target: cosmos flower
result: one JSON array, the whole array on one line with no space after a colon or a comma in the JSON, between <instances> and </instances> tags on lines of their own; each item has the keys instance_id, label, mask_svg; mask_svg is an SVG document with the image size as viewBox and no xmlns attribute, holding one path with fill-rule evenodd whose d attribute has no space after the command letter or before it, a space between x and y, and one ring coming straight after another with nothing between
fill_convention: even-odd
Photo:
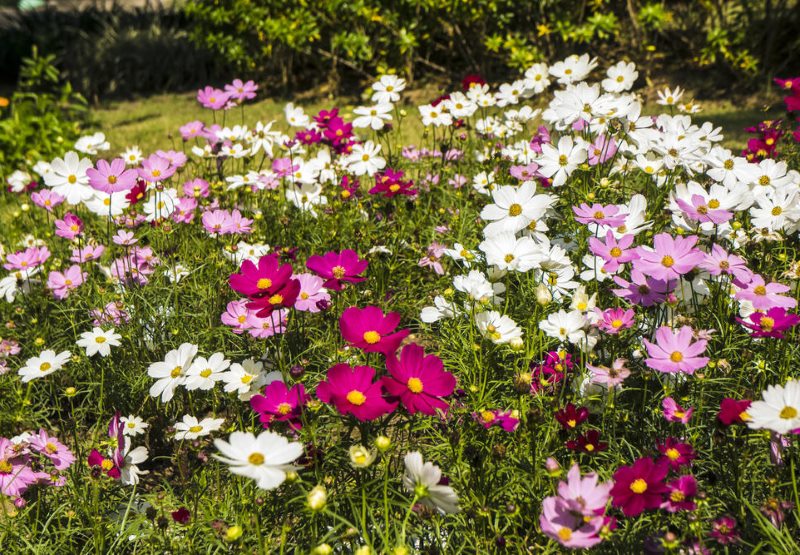
<instances>
[{"instance_id":1,"label":"cosmos flower","mask_svg":"<svg viewBox=\"0 0 800 555\"><path fill-rule=\"evenodd\" d=\"M325 279L324 287L339 292L343 287L342 282L357 283L364 281L365 277L361 276L366 270L369 264L367 260L361 259L355 251L346 248L340 252L330 251L323 255L313 255L307 260L306 265L308 269Z\"/></svg>"},{"instance_id":2,"label":"cosmos flower","mask_svg":"<svg viewBox=\"0 0 800 555\"><path fill-rule=\"evenodd\" d=\"M458 497L450 486L442 484L442 474L440 469L431 462L424 462L421 453L414 451L406 454L404 458L405 470L403 477L403 485L409 492L413 493L416 499L429 507L437 509L443 513L459 513Z\"/></svg>"},{"instance_id":3,"label":"cosmos flower","mask_svg":"<svg viewBox=\"0 0 800 555\"><path fill-rule=\"evenodd\" d=\"M353 367L343 363L332 367L327 371L326 379L319 384L316 391L317 397L323 402L334 405L341 414L351 414L360 421L371 421L391 412L396 408L397 402L388 402L383 395L383 385L380 380L373 382L375 375L375 370L368 366L359 366Z\"/></svg>"},{"instance_id":4,"label":"cosmos flower","mask_svg":"<svg viewBox=\"0 0 800 555\"><path fill-rule=\"evenodd\" d=\"M425 355L422 347L415 344L408 344L402 349L399 359L393 355L387 356L386 364L389 375L383 378L383 384L388 394L397 397L410 414L418 412L429 415L435 415L437 410L446 411L448 407L448 402L442 399L453 393L456 383L455 377L444 369L443 361L434 355Z\"/></svg>"},{"instance_id":5,"label":"cosmos flower","mask_svg":"<svg viewBox=\"0 0 800 555\"><path fill-rule=\"evenodd\" d=\"M692 374L698 369L702 368L710 361L708 357L698 356L704 353L707 343L706 339L692 342L693 336L692 328L688 326L683 326L676 332L667 326L662 326L657 330L655 335L656 343L652 343L646 339L642 340L646 347L649 357L644 361L650 368L667 373L675 373L680 372Z\"/></svg>"},{"instance_id":6,"label":"cosmos flower","mask_svg":"<svg viewBox=\"0 0 800 555\"><path fill-rule=\"evenodd\" d=\"M292 463L303 454L303 447L301 443L289 441L284 437L270 431L263 431L257 437L253 433L236 431L231 434L228 441L220 439L215 440L214 444L221 454L214 454L215 458L228 465L231 472L255 480L258 488L268 490L277 488L286 480L287 472L298 469Z\"/></svg>"},{"instance_id":7,"label":"cosmos flower","mask_svg":"<svg viewBox=\"0 0 800 555\"><path fill-rule=\"evenodd\" d=\"M385 315L381 309L375 306L368 306L363 308L351 307L345 309L339 320L342 337L353 346L360 348L365 352L378 352L388 356L396 351L403 339L409 334L411 330L400 330L395 332L401 318L400 313L390 312Z\"/></svg>"},{"instance_id":8,"label":"cosmos flower","mask_svg":"<svg viewBox=\"0 0 800 555\"><path fill-rule=\"evenodd\" d=\"M625 517L634 517L649 509L659 509L669 488L663 482L669 470L669 465L655 462L648 458L639 458L633 465L620 467L613 475L614 485L610 492L612 499L612 506L621 508Z\"/></svg>"}]
</instances>

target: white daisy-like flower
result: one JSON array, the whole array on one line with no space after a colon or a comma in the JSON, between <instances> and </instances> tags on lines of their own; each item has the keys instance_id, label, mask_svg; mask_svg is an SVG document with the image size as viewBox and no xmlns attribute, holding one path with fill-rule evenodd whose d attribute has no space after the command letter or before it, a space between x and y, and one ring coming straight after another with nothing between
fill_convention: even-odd
<instances>
[{"instance_id":1,"label":"white daisy-like flower","mask_svg":"<svg viewBox=\"0 0 800 555\"><path fill-rule=\"evenodd\" d=\"M191 440L206 436L215 431L219 430L224 422L225 418L211 418L209 417L199 420L195 417L190 415L184 415L182 421L178 422L174 425L176 432L174 437L175 441Z\"/></svg>"},{"instance_id":2,"label":"white daisy-like flower","mask_svg":"<svg viewBox=\"0 0 800 555\"><path fill-rule=\"evenodd\" d=\"M141 417L134 415L129 415L126 417L121 417L120 420L124 435L132 437L143 434L149 426Z\"/></svg>"},{"instance_id":3,"label":"white daisy-like flower","mask_svg":"<svg viewBox=\"0 0 800 555\"><path fill-rule=\"evenodd\" d=\"M197 390L195 389L208 390L213 389L216 383L223 380L223 374L230 366L230 361L226 359L223 353L214 353L207 359L204 357L197 357L188 370L186 374L186 381L185 386L187 390Z\"/></svg>"},{"instance_id":4,"label":"white daisy-like flower","mask_svg":"<svg viewBox=\"0 0 800 555\"><path fill-rule=\"evenodd\" d=\"M261 489L268 490L277 488L284 482L288 471L293 471L297 469L292 463L303 454L303 445L298 442L291 442L284 437L266 430L257 436L251 433L238 431L232 433L228 441L218 439L213 442L222 455L213 455L219 460L229 465L230 471L235 474L256 480L256 485Z\"/></svg>"},{"instance_id":5,"label":"white daisy-like flower","mask_svg":"<svg viewBox=\"0 0 800 555\"><path fill-rule=\"evenodd\" d=\"M161 396L162 402L168 402L173 398L175 390L186 382L186 374L191 365L199 347L189 343L183 343L178 349L172 350L167 353L164 360L151 364L148 369L148 376L158 379L151 387L149 392L152 397Z\"/></svg>"},{"instance_id":6,"label":"white daisy-like flower","mask_svg":"<svg viewBox=\"0 0 800 555\"><path fill-rule=\"evenodd\" d=\"M71 356L71 351L63 351L57 354L52 350L44 350L39 356L28 359L23 367L18 370L22 382L26 383L31 381L48 375L60 370Z\"/></svg>"},{"instance_id":7,"label":"white daisy-like flower","mask_svg":"<svg viewBox=\"0 0 800 555\"><path fill-rule=\"evenodd\" d=\"M442 474L440 468L430 462L424 462L421 453L414 451L406 454L404 458L405 468L403 479L404 487L410 492L422 503L432 508L437 509L445 513L459 513L458 496L450 486L440 484Z\"/></svg>"},{"instance_id":8,"label":"white daisy-like flower","mask_svg":"<svg viewBox=\"0 0 800 555\"><path fill-rule=\"evenodd\" d=\"M104 330L99 327L94 327L91 331L83 332L80 339L75 343L79 346L85 349L87 358L99 353L102 357L106 357L110 355L112 346L116 347L120 346L120 342L121 336L112 328L108 330Z\"/></svg>"},{"instance_id":9,"label":"white daisy-like flower","mask_svg":"<svg viewBox=\"0 0 800 555\"><path fill-rule=\"evenodd\" d=\"M762 400L753 402L746 412L749 417L746 424L753 429L768 429L780 434L785 434L800 427L800 380L789 380L785 386L775 385L768 386L767 390L762 392Z\"/></svg>"}]
</instances>

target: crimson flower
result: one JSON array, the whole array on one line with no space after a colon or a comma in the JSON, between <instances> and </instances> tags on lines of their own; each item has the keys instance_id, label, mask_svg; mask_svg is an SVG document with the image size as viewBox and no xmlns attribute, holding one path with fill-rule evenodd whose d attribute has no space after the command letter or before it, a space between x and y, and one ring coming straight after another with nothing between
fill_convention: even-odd
<instances>
[{"instance_id":1,"label":"crimson flower","mask_svg":"<svg viewBox=\"0 0 800 555\"><path fill-rule=\"evenodd\" d=\"M389 403L383 396L383 387L381 381L373 382L375 375L375 370L368 366L361 366L351 367L347 364L341 363L330 368L327 373L326 380L319 384L316 391L317 397L325 403L334 405L341 414L350 414L361 421L370 421L392 412L396 407L397 403Z\"/></svg>"},{"instance_id":2,"label":"crimson flower","mask_svg":"<svg viewBox=\"0 0 800 555\"><path fill-rule=\"evenodd\" d=\"M662 463L656 463L648 458L639 458L633 465L620 467L613 475L614 485L610 492L612 497L612 505L622 509L623 514L627 517L634 517L649 509L658 509L661 505L668 490L664 480L669 470L669 465Z\"/></svg>"},{"instance_id":3,"label":"crimson flower","mask_svg":"<svg viewBox=\"0 0 800 555\"><path fill-rule=\"evenodd\" d=\"M387 392L394 397L398 397L410 414L418 412L429 415L434 415L437 409L445 412L449 404L441 398L452 394L455 388L456 380L452 374L444 370L444 366L440 358L434 355L425 356L423 347L415 344L408 344L402 350L399 359L394 355L388 356L386 360L386 365L390 375L383 378L383 383Z\"/></svg>"}]
</instances>

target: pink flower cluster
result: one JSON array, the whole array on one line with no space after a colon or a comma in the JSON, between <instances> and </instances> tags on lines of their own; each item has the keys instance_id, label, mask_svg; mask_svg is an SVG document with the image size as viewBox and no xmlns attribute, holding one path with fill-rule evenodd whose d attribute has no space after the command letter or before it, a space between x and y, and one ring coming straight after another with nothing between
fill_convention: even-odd
<instances>
[{"instance_id":1,"label":"pink flower cluster","mask_svg":"<svg viewBox=\"0 0 800 555\"><path fill-rule=\"evenodd\" d=\"M63 473L74 463L75 458L69 448L41 428L37 434L26 433L11 439L0 437L0 494L11 497L17 507L23 507L25 503L22 497L34 485L63 486L66 482L66 477Z\"/></svg>"}]
</instances>

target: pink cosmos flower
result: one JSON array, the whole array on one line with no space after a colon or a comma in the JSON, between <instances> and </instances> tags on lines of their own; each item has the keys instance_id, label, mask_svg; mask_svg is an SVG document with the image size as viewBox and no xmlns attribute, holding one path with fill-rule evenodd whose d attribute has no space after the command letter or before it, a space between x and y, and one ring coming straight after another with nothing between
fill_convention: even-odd
<instances>
[{"instance_id":1,"label":"pink cosmos flower","mask_svg":"<svg viewBox=\"0 0 800 555\"><path fill-rule=\"evenodd\" d=\"M174 150L157 150L155 154L162 158L166 160L176 169L183 167L187 163L188 159L186 155L183 152Z\"/></svg>"},{"instance_id":2,"label":"pink cosmos flower","mask_svg":"<svg viewBox=\"0 0 800 555\"><path fill-rule=\"evenodd\" d=\"M633 262L635 268L644 274L658 280L664 280L677 279L689 272L704 261L706 255L694 247L698 240L698 236L680 237L673 237L666 233L662 233L654 236L654 249L640 247L636 248L639 259Z\"/></svg>"},{"instance_id":3,"label":"pink cosmos flower","mask_svg":"<svg viewBox=\"0 0 800 555\"><path fill-rule=\"evenodd\" d=\"M427 249L427 255L419 260L418 266L423 267L431 267L439 275L444 275L444 270L439 260L440 260L445 251L446 247L434 241Z\"/></svg>"},{"instance_id":4,"label":"pink cosmos flower","mask_svg":"<svg viewBox=\"0 0 800 555\"><path fill-rule=\"evenodd\" d=\"M161 157L156 154L152 154L141 162L142 167L138 171L140 177L146 181L151 182L160 182L165 180L174 175L176 168L171 165L168 160Z\"/></svg>"},{"instance_id":5,"label":"pink cosmos flower","mask_svg":"<svg viewBox=\"0 0 800 555\"><path fill-rule=\"evenodd\" d=\"M452 394L455 388L456 380L452 374L444 370L444 366L440 358L434 355L425 356L423 347L415 344L408 344L402 350L399 359L393 354L387 357L386 364L389 375L383 378L383 383L386 390L392 397L398 397L410 414L418 412L429 415L435 415L437 410L446 411L449 405L443 398Z\"/></svg>"},{"instance_id":6,"label":"pink cosmos flower","mask_svg":"<svg viewBox=\"0 0 800 555\"><path fill-rule=\"evenodd\" d=\"M666 499L661 507L671 513L674 513L682 510L691 511L695 510L696 506L694 498L697 494L697 481L692 475L683 475L667 484L668 492L667 490Z\"/></svg>"},{"instance_id":7,"label":"pink cosmos flower","mask_svg":"<svg viewBox=\"0 0 800 555\"><path fill-rule=\"evenodd\" d=\"M177 223L191 223L194 219L195 215L195 211L198 205L197 199L193 197L180 197L176 203L175 208L170 217Z\"/></svg>"},{"instance_id":8,"label":"pink cosmos flower","mask_svg":"<svg viewBox=\"0 0 800 555\"><path fill-rule=\"evenodd\" d=\"M105 246L101 245L90 244L78 249L73 249L70 261L81 264L99 259L105 251Z\"/></svg>"},{"instance_id":9,"label":"pink cosmos flower","mask_svg":"<svg viewBox=\"0 0 800 555\"><path fill-rule=\"evenodd\" d=\"M575 549L583 549L593 547L601 542L600 532L604 524L604 517L585 517L575 513L567 501L559 497L551 496L545 498L542 503L542 511L540 515L539 522L543 533L566 548Z\"/></svg>"},{"instance_id":10,"label":"pink cosmos flower","mask_svg":"<svg viewBox=\"0 0 800 555\"><path fill-rule=\"evenodd\" d=\"M221 235L227 231L230 214L225 210L208 210L203 213L201 220L204 228L212 237Z\"/></svg>"},{"instance_id":11,"label":"pink cosmos flower","mask_svg":"<svg viewBox=\"0 0 800 555\"><path fill-rule=\"evenodd\" d=\"M634 320L635 314L632 309L612 308L604 310L595 307L594 311L598 319L596 326L603 331L609 334L614 335L618 334L623 330L632 327Z\"/></svg>"},{"instance_id":12,"label":"pink cosmos flower","mask_svg":"<svg viewBox=\"0 0 800 555\"><path fill-rule=\"evenodd\" d=\"M625 223L625 218L629 215L626 213L621 213L620 208L616 205L611 204L606 206L596 203L590 206L583 202L579 207L573 206L572 209L576 216L575 219L578 223L604 225L611 227L619 227Z\"/></svg>"},{"instance_id":13,"label":"pink cosmos flower","mask_svg":"<svg viewBox=\"0 0 800 555\"><path fill-rule=\"evenodd\" d=\"M672 397L665 397L662 402L663 414L665 419L670 422L679 422L683 424L687 424L693 413L693 409L689 408L683 409Z\"/></svg>"},{"instance_id":14,"label":"pink cosmos flower","mask_svg":"<svg viewBox=\"0 0 800 555\"><path fill-rule=\"evenodd\" d=\"M617 240L613 232L607 231L605 242L595 237L589 238L589 248L591 252L604 260L603 270L610 273L616 272L621 264L629 262L638 258L636 250L630 248L634 240L634 235L626 235Z\"/></svg>"},{"instance_id":15,"label":"pink cosmos flower","mask_svg":"<svg viewBox=\"0 0 800 555\"><path fill-rule=\"evenodd\" d=\"M355 251L346 248L340 252L330 251L323 255L314 255L309 258L306 264L307 268L327 280L323 286L329 289L339 292L342 288L342 282L357 283L364 281L366 277L360 277L366 270L369 264L366 260L360 259Z\"/></svg>"},{"instance_id":16,"label":"pink cosmos flower","mask_svg":"<svg viewBox=\"0 0 800 555\"><path fill-rule=\"evenodd\" d=\"M97 160L96 167L87 169L86 174L89 179L89 184L92 188L105 193L112 194L117 192L128 191L133 188L136 184L137 171L133 169L126 169L125 161L121 158L117 158L112 160L110 164L105 160Z\"/></svg>"},{"instance_id":17,"label":"pink cosmos flower","mask_svg":"<svg viewBox=\"0 0 800 555\"><path fill-rule=\"evenodd\" d=\"M615 283L623 288L619 289L613 289L612 292L619 297L627 299L631 303L647 307L664 302L669 294L673 291L676 285L676 280L658 280L647 276L641 271L634 267L631 271L631 282L628 281L619 276L613 277Z\"/></svg>"},{"instance_id":18,"label":"pink cosmos flower","mask_svg":"<svg viewBox=\"0 0 800 555\"><path fill-rule=\"evenodd\" d=\"M184 125L179 128L179 131L183 140L187 141L193 138L202 137L204 129L204 122L195 120Z\"/></svg>"},{"instance_id":19,"label":"pink cosmos flower","mask_svg":"<svg viewBox=\"0 0 800 555\"><path fill-rule=\"evenodd\" d=\"M739 542L740 538L738 530L736 529L737 523L735 519L729 516L724 516L715 520L712 524L712 530L709 536L722 545L729 545Z\"/></svg>"},{"instance_id":20,"label":"pink cosmos flower","mask_svg":"<svg viewBox=\"0 0 800 555\"><path fill-rule=\"evenodd\" d=\"M293 278L298 280L301 288L294 306L295 310L316 313L321 311L318 305L319 301L330 301L331 297L325 288L323 279L310 273L295 274Z\"/></svg>"},{"instance_id":21,"label":"pink cosmos flower","mask_svg":"<svg viewBox=\"0 0 800 555\"><path fill-rule=\"evenodd\" d=\"M67 212L62 219L58 219L55 221L56 235L66 239L71 240L81 235L84 225L82 220L74 214Z\"/></svg>"},{"instance_id":22,"label":"pink cosmos flower","mask_svg":"<svg viewBox=\"0 0 800 555\"><path fill-rule=\"evenodd\" d=\"M699 356L706 350L707 340L699 340L692 344L693 332L690 326L682 326L677 333L667 326L662 326L657 330L655 335L656 343L654 344L645 339L643 341L650 357L644 360L648 367L667 373L673 373L684 372L692 375L695 370L702 368L709 362L710 358Z\"/></svg>"},{"instance_id":23,"label":"pink cosmos flower","mask_svg":"<svg viewBox=\"0 0 800 555\"><path fill-rule=\"evenodd\" d=\"M781 294L791 291L790 287L780 283L774 282L767 284L761 275L754 274L750 282L746 284L739 282L734 284L741 288L735 295L735 299L750 301L756 310L767 310L773 307L780 307L788 309L797 306L797 300Z\"/></svg>"},{"instance_id":24,"label":"pink cosmos flower","mask_svg":"<svg viewBox=\"0 0 800 555\"><path fill-rule=\"evenodd\" d=\"M54 208L64 202L65 198L57 193L50 189L42 189L41 191L37 191L31 194L31 199L34 204L50 212L52 212Z\"/></svg>"},{"instance_id":25,"label":"pink cosmos flower","mask_svg":"<svg viewBox=\"0 0 800 555\"><path fill-rule=\"evenodd\" d=\"M508 432L514 432L518 428L520 420L512 416L512 410L505 411L498 409L484 410L472 413L472 418L486 429L497 426Z\"/></svg>"},{"instance_id":26,"label":"pink cosmos flower","mask_svg":"<svg viewBox=\"0 0 800 555\"><path fill-rule=\"evenodd\" d=\"M342 337L353 346L360 348L365 352L378 352L388 356L394 353L404 338L409 334L411 330L394 331L399 323L401 318L400 314L396 312L384 314L381 309L375 306L368 306L363 308L349 307L343 312L339 320Z\"/></svg>"},{"instance_id":27,"label":"pink cosmos flower","mask_svg":"<svg viewBox=\"0 0 800 555\"><path fill-rule=\"evenodd\" d=\"M738 322L750 330L753 337L770 337L780 339L784 337L783 333L800 323L800 316L787 312L783 307L774 307L769 309L766 313L758 312L752 313L749 317L749 322L741 318L735 318Z\"/></svg>"},{"instance_id":28,"label":"pink cosmos flower","mask_svg":"<svg viewBox=\"0 0 800 555\"><path fill-rule=\"evenodd\" d=\"M137 243L138 241L132 232L120 229L112 238L112 240L115 244L123 246L131 246Z\"/></svg>"},{"instance_id":29,"label":"pink cosmos flower","mask_svg":"<svg viewBox=\"0 0 800 555\"><path fill-rule=\"evenodd\" d=\"M26 458L20 455L15 451L14 446L8 438L0 438L0 494L12 497L19 497L26 491L29 486L37 482L38 478L32 469L28 466Z\"/></svg>"},{"instance_id":30,"label":"pink cosmos flower","mask_svg":"<svg viewBox=\"0 0 800 555\"><path fill-rule=\"evenodd\" d=\"M234 79L231 84L226 84L224 88L229 97L237 101L241 102L252 99L256 97L256 92L259 87L255 82L251 80L244 82L240 79Z\"/></svg>"},{"instance_id":31,"label":"pink cosmos flower","mask_svg":"<svg viewBox=\"0 0 800 555\"><path fill-rule=\"evenodd\" d=\"M247 328L247 317L250 312L246 307L247 301L243 299L228 302L226 310L221 316L222 323L232 328L232 331L237 334L242 334Z\"/></svg>"},{"instance_id":32,"label":"pink cosmos flower","mask_svg":"<svg viewBox=\"0 0 800 555\"><path fill-rule=\"evenodd\" d=\"M590 473L582 477L578 464L573 464L568 473L566 482L560 481L558 487L558 495L565 500L571 511L586 516L597 516L603 514L613 486L612 482L598 483L600 477L595 473Z\"/></svg>"},{"instance_id":33,"label":"pink cosmos flower","mask_svg":"<svg viewBox=\"0 0 800 555\"><path fill-rule=\"evenodd\" d=\"M247 218L245 218L238 209L233 209L230 213L227 220L227 224L223 230L228 234L246 235L251 233L252 229L251 226L254 220Z\"/></svg>"},{"instance_id":34,"label":"pink cosmos flower","mask_svg":"<svg viewBox=\"0 0 800 555\"><path fill-rule=\"evenodd\" d=\"M676 198L675 201L688 218L697 221L701 223L710 222L717 225L727 222L733 217L733 213L729 211L713 207L711 204L719 201L707 201L702 195L696 194L691 195L691 204L680 198Z\"/></svg>"},{"instance_id":35,"label":"pink cosmos flower","mask_svg":"<svg viewBox=\"0 0 800 555\"><path fill-rule=\"evenodd\" d=\"M387 198L391 198L397 195L413 196L417 194L417 190L413 189L414 184L412 180L403 181L404 173L402 170L394 170L388 167L385 171L375 174L376 185L367 192L372 195L381 194Z\"/></svg>"},{"instance_id":36,"label":"pink cosmos flower","mask_svg":"<svg viewBox=\"0 0 800 555\"><path fill-rule=\"evenodd\" d=\"M663 442L657 445L658 450L662 456L661 460L670 466L671 470L678 470L682 467L690 465L692 460L696 459L696 454L690 444L681 442L674 438L670 437Z\"/></svg>"},{"instance_id":37,"label":"pink cosmos flower","mask_svg":"<svg viewBox=\"0 0 800 555\"><path fill-rule=\"evenodd\" d=\"M207 86L197 91L197 101L205 108L215 110L219 110L225 107L230 97L229 93L219 89L214 88L210 86Z\"/></svg>"},{"instance_id":38,"label":"pink cosmos flower","mask_svg":"<svg viewBox=\"0 0 800 555\"><path fill-rule=\"evenodd\" d=\"M290 427L294 430L299 430L302 426L300 418L303 408L309 399L302 384L296 384L289 389L282 380L275 380L265 387L263 395L254 395L250 400L251 408L260 415L260 420L263 426L268 429L273 422L288 422Z\"/></svg>"},{"instance_id":39,"label":"pink cosmos flower","mask_svg":"<svg viewBox=\"0 0 800 555\"><path fill-rule=\"evenodd\" d=\"M591 383L604 385L609 388L619 387L626 378L630 376L630 370L626 367L627 359L619 358L614 360L611 367L599 366L594 366L586 363L586 367L591 371Z\"/></svg>"},{"instance_id":40,"label":"pink cosmos flower","mask_svg":"<svg viewBox=\"0 0 800 555\"><path fill-rule=\"evenodd\" d=\"M252 336L258 338L267 338L277 334L285 333L288 325L288 311L285 309L273 310L261 317L259 312L249 311L246 320L247 332Z\"/></svg>"},{"instance_id":41,"label":"pink cosmos flower","mask_svg":"<svg viewBox=\"0 0 800 555\"><path fill-rule=\"evenodd\" d=\"M613 158L617 151L617 145L614 138L603 135L598 135L594 142L590 144L587 149L588 153L588 164L591 166L601 164Z\"/></svg>"},{"instance_id":42,"label":"pink cosmos flower","mask_svg":"<svg viewBox=\"0 0 800 555\"><path fill-rule=\"evenodd\" d=\"M30 437L28 441L31 447L48 458L57 470L64 470L70 467L75 461L75 457L69 449L55 437L51 436L44 430L40 429L38 433Z\"/></svg>"},{"instance_id":43,"label":"pink cosmos flower","mask_svg":"<svg viewBox=\"0 0 800 555\"><path fill-rule=\"evenodd\" d=\"M532 163L525 165L512 165L509 171L510 175L521 181L530 181L540 176L537 171L539 167L537 163Z\"/></svg>"},{"instance_id":44,"label":"pink cosmos flower","mask_svg":"<svg viewBox=\"0 0 800 555\"><path fill-rule=\"evenodd\" d=\"M621 508L625 517L632 517L637 516L648 509L658 509L663 501L663 496L668 490L663 481L669 471L669 466L662 463L654 463L650 458L639 458L633 465L620 467L614 474L614 485L610 492L612 497L612 505Z\"/></svg>"},{"instance_id":45,"label":"pink cosmos flower","mask_svg":"<svg viewBox=\"0 0 800 555\"><path fill-rule=\"evenodd\" d=\"M381 381L372 382L375 376L375 370L368 366L361 366L351 367L347 364L342 363L334 366L327 371L326 380L317 385L316 396L325 403L334 405L341 414L351 414L360 421L370 421L392 412L398 404L388 402L383 396L383 387Z\"/></svg>"},{"instance_id":46,"label":"pink cosmos flower","mask_svg":"<svg viewBox=\"0 0 800 555\"><path fill-rule=\"evenodd\" d=\"M723 274L731 275L736 279L743 282L747 282L751 281L753 274L746 266L745 260L735 255L730 254L718 244L715 243L711 249L711 253L705 255L705 259L698 267L715 276Z\"/></svg>"},{"instance_id":47,"label":"pink cosmos flower","mask_svg":"<svg viewBox=\"0 0 800 555\"><path fill-rule=\"evenodd\" d=\"M183 192L185 196L192 197L200 197L207 198L210 193L210 186L208 182L201 178L196 178L183 183Z\"/></svg>"},{"instance_id":48,"label":"pink cosmos flower","mask_svg":"<svg viewBox=\"0 0 800 555\"><path fill-rule=\"evenodd\" d=\"M50 256L50 250L46 247L30 247L22 251L13 253L6 255L6 261L3 266L6 270L16 270L27 271L36 268L45 262Z\"/></svg>"},{"instance_id":49,"label":"pink cosmos flower","mask_svg":"<svg viewBox=\"0 0 800 555\"><path fill-rule=\"evenodd\" d=\"M88 274L82 271L79 265L76 264L71 266L63 272L55 271L51 271L48 275L47 287L52 291L55 298L61 300L67 297L71 291L77 289L85 280Z\"/></svg>"}]
</instances>

